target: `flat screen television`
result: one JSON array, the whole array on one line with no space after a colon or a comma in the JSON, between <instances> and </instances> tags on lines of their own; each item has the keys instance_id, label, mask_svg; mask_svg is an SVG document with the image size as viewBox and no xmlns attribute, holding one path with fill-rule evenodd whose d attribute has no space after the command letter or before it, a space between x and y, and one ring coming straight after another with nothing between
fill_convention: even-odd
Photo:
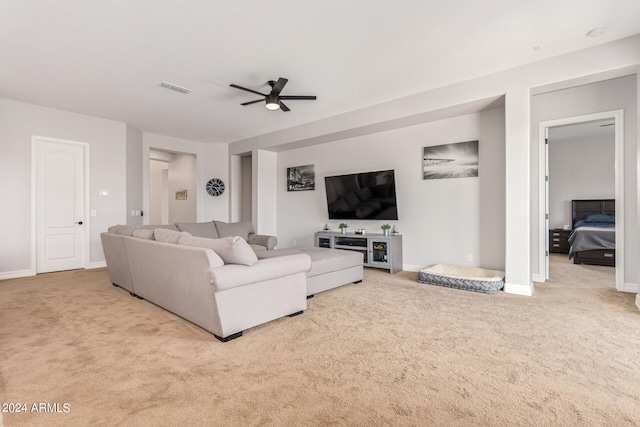
<instances>
[{"instance_id":1,"label":"flat screen television","mask_svg":"<svg viewBox=\"0 0 640 427\"><path fill-rule=\"evenodd\" d=\"M394 170L378 171L325 177L325 182L329 219L398 220Z\"/></svg>"}]
</instances>

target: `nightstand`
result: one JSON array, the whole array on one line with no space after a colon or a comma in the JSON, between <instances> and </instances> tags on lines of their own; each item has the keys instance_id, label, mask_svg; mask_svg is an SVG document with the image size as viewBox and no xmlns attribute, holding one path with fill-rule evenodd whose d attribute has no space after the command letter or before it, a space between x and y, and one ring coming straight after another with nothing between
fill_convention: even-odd
<instances>
[{"instance_id":1,"label":"nightstand","mask_svg":"<svg viewBox=\"0 0 640 427\"><path fill-rule=\"evenodd\" d=\"M571 230L557 229L550 229L549 232L549 253L569 253L569 245L568 241L569 235Z\"/></svg>"}]
</instances>

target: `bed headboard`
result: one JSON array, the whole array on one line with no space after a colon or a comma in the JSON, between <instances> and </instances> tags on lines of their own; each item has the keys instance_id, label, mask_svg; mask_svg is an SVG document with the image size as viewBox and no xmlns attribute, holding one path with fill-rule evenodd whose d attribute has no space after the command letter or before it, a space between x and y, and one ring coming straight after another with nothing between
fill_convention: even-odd
<instances>
[{"instance_id":1,"label":"bed headboard","mask_svg":"<svg viewBox=\"0 0 640 427\"><path fill-rule=\"evenodd\" d=\"M615 215L615 199L595 199L591 200L572 200L572 228L577 220L581 220L592 214L602 214Z\"/></svg>"}]
</instances>

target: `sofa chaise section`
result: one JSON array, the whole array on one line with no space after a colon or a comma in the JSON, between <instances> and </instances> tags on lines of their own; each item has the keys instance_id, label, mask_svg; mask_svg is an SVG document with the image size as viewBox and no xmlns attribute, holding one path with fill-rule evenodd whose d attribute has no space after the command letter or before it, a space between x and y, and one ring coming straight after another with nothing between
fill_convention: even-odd
<instances>
[{"instance_id":1,"label":"sofa chaise section","mask_svg":"<svg viewBox=\"0 0 640 427\"><path fill-rule=\"evenodd\" d=\"M351 283L357 283L363 281L363 254L358 251L352 251L336 249L320 248L304 248L295 247L291 248L278 249L256 253L259 259L269 259L277 257L295 254L305 254L309 256L311 260L311 267L307 274L307 296L311 297L317 293L325 291Z\"/></svg>"},{"instance_id":2,"label":"sofa chaise section","mask_svg":"<svg viewBox=\"0 0 640 427\"><path fill-rule=\"evenodd\" d=\"M113 249L121 252L116 256L110 255L110 259L116 263L107 262L110 278L122 281L128 267L130 280L130 292L171 312L186 319L212 333L220 340L227 341L242 335L242 331L284 316L298 314L306 309L306 273L311 268L309 256L302 254L259 260L252 265L224 264L219 256L211 249L174 243L168 243L112 233L101 233L105 254Z\"/></svg>"}]
</instances>

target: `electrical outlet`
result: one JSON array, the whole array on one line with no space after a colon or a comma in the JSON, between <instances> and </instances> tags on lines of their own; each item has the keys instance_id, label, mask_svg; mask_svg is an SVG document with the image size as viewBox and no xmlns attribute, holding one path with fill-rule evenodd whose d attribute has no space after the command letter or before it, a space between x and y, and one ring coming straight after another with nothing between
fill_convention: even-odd
<instances>
[{"instance_id":1,"label":"electrical outlet","mask_svg":"<svg viewBox=\"0 0 640 427\"><path fill-rule=\"evenodd\" d=\"M96 217L97 215L97 214L96 210L91 210L90 212L90 216L92 217Z\"/></svg>"},{"instance_id":2,"label":"electrical outlet","mask_svg":"<svg viewBox=\"0 0 640 427\"><path fill-rule=\"evenodd\" d=\"M473 262L473 255L472 253L468 253L467 258L467 260L471 262L472 260Z\"/></svg>"}]
</instances>

